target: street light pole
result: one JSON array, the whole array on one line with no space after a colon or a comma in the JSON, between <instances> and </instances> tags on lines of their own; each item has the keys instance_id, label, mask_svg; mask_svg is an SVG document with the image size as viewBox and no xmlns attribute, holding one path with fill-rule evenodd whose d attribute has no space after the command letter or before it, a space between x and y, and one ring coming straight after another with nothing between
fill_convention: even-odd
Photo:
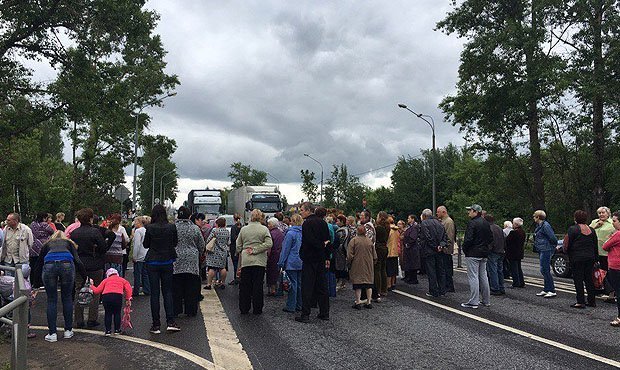
<instances>
[{"instance_id":1,"label":"street light pole","mask_svg":"<svg viewBox=\"0 0 620 370\"><path fill-rule=\"evenodd\" d=\"M176 171L175 170L175 169L172 170L164 174L160 179L160 198L162 202L164 201L162 193L163 185L163 179L168 175Z\"/></svg>"},{"instance_id":2,"label":"street light pole","mask_svg":"<svg viewBox=\"0 0 620 370\"><path fill-rule=\"evenodd\" d=\"M164 185L166 186L171 183L175 181L176 180L172 180L168 182ZM163 198L165 198L165 189L163 189ZM163 204L165 205L165 199L162 199Z\"/></svg>"},{"instance_id":3,"label":"street light pole","mask_svg":"<svg viewBox=\"0 0 620 370\"><path fill-rule=\"evenodd\" d=\"M155 181L155 174L156 164L157 160L163 157L163 155L159 155L153 162L152 181L152 196L151 207L155 206L154 205L154 201Z\"/></svg>"},{"instance_id":4,"label":"street light pole","mask_svg":"<svg viewBox=\"0 0 620 370\"><path fill-rule=\"evenodd\" d=\"M405 109L424 121L431 127L432 131L432 202L433 212L436 212L436 193L435 172L436 150L435 129L435 125L434 120L432 116L415 112L409 108L404 104L398 104L399 108ZM429 122L425 117L432 119Z\"/></svg>"},{"instance_id":5,"label":"street light pole","mask_svg":"<svg viewBox=\"0 0 620 370\"><path fill-rule=\"evenodd\" d=\"M324 172L322 164L319 161L308 154L304 153L304 157L305 156L311 159L317 163L318 163L321 169L320 192L320 203L323 204L323 172Z\"/></svg>"},{"instance_id":6,"label":"street light pole","mask_svg":"<svg viewBox=\"0 0 620 370\"><path fill-rule=\"evenodd\" d=\"M139 141L139 118L144 108L157 104L165 99L176 95L176 92L172 92L160 98L154 99L141 106L136 115L136 121L134 137L134 152L133 175L133 183L132 206L132 210L136 209L137 193L137 164Z\"/></svg>"}]
</instances>

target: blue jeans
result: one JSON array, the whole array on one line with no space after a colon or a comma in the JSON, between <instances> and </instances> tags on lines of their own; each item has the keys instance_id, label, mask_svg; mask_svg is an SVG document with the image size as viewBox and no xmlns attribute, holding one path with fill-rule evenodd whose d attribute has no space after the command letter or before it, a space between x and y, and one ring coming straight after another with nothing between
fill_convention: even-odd
<instances>
[{"instance_id":1,"label":"blue jeans","mask_svg":"<svg viewBox=\"0 0 620 370\"><path fill-rule=\"evenodd\" d=\"M504 286L503 267L503 256L505 255L491 252L488 256L487 271L489 279L490 287L490 291L495 291L504 292L505 290Z\"/></svg>"},{"instance_id":2,"label":"blue jeans","mask_svg":"<svg viewBox=\"0 0 620 370\"><path fill-rule=\"evenodd\" d=\"M547 251L540 251L539 253L540 267L540 271L544 279L544 292L555 292L554 280L551 274L551 267L550 263L552 255L554 254L554 250Z\"/></svg>"},{"instance_id":3,"label":"blue jeans","mask_svg":"<svg viewBox=\"0 0 620 370\"><path fill-rule=\"evenodd\" d=\"M286 305L286 309L289 311L301 311L302 307L301 282L301 270L285 270L290 280L290 283Z\"/></svg>"},{"instance_id":4,"label":"blue jeans","mask_svg":"<svg viewBox=\"0 0 620 370\"><path fill-rule=\"evenodd\" d=\"M148 273L144 262L134 262L134 280L133 295L135 296L139 295L141 285L144 294L149 295L150 293L150 287Z\"/></svg>"},{"instance_id":5,"label":"blue jeans","mask_svg":"<svg viewBox=\"0 0 620 370\"><path fill-rule=\"evenodd\" d=\"M57 332L57 327L56 323L57 315L57 306L58 294L57 292L58 282L60 279L61 297L63 308L64 326L65 330L72 330L73 320L73 304L72 295L75 278L75 267L73 261L54 261L56 262L46 263L43 267L42 277L47 297L47 317L49 333L53 334Z\"/></svg>"},{"instance_id":6,"label":"blue jeans","mask_svg":"<svg viewBox=\"0 0 620 370\"><path fill-rule=\"evenodd\" d=\"M123 277L124 275L122 265L123 264L119 263L106 262L105 264L105 268L104 275L105 277L105 271L106 273L107 269L112 268L116 269L119 275L119 276Z\"/></svg>"},{"instance_id":7,"label":"blue jeans","mask_svg":"<svg viewBox=\"0 0 620 370\"><path fill-rule=\"evenodd\" d=\"M172 290L173 280L173 263L165 265L151 265L147 264L147 269L151 288L150 302L153 326L160 326L160 289L163 296L164 307L167 323L170 323L174 321L174 311Z\"/></svg>"}]
</instances>

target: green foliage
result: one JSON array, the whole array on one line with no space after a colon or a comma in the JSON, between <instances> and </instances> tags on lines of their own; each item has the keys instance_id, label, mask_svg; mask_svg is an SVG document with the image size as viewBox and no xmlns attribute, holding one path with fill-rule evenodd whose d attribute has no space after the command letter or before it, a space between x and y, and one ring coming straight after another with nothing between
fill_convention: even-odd
<instances>
[{"instance_id":1,"label":"green foliage","mask_svg":"<svg viewBox=\"0 0 620 370\"><path fill-rule=\"evenodd\" d=\"M244 186L261 186L266 184L267 180L267 173L264 171L254 169L249 165L242 164L241 162L235 162L230 165L231 170L228 174L229 178L233 181L232 188L235 189Z\"/></svg>"},{"instance_id":2,"label":"green foliage","mask_svg":"<svg viewBox=\"0 0 620 370\"><path fill-rule=\"evenodd\" d=\"M176 151L177 146L175 140L161 135L152 136L148 135L142 138L142 144L145 152L138 162L143 171L138 177L138 194L140 199L141 207L148 214L154 205L151 201L158 198L163 205L163 194L173 202L176 198L177 180L176 165L171 159L172 154ZM155 174L155 187L153 190L153 174Z\"/></svg>"},{"instance_id":3,"label":"green foliage","mask_svg":"<svg viewBox=\"0 0 620 370\"><path fill-rule=\"evenodd\" d=\"M159 36L153 34L159 17L156 13L143 9L146 1L120 0L80 0L68 2L47 0L43 1L14 1L3 3L0 17L3 27L0 33L0 139L0 152L15 151L13 140L35 140L40 143L42 152L59 163L46 163L48 173L66 171L67 167L62 161L60 130L67 130L73 147L73 157L70 178L72 182L56 192L58 200L51 204L44 190L39 194L27 185L41 180L35 176L40 163L46 162L33 153L22 153L17 162L24 161L31 170L21 174L21 178L1 178L10 185L3 187L0 199L15 199L12 189L15 184L31 207L61 207L66 212L87 205L105 213L120 207L112 196L113 190L124 181L123 168L133 160L133 137L136 126L135 112L140 112L144 107L161 104L157 97L171 92L178 83L177 76L165 74L165 52ZM26 66L29 60L46 63L59 73L56 79L42 82L32 81L33 71ZM142 114L137 126L140 134L148 124L148 115ZM63 197L68 190L70 198L68 204Z\"/></svg>"},{"instance_id":4,"label":"green foliage","mask_svg":"<svg viewBox=\"0 0 620 370\"><path fill-rule=\"evenodd\" d=\"M351 214L361 209L362 201L369 188L361 183L358 177L349 175L347 167L344 163L339 166L334 165L330 176L324 188L324 206L328 208L335 208L343 210L347 214Z\"/></svg>"},{"instance_id":5,"label":"green foliage","mask_svg":"<svg viewBox=\"0 0 620 370\"><path fill-rule=\"evenodd\" d=\"M315 173L308 170L309 169L300 170L301 180L302 180L301 189L302 193L307 197L308 201L312 202L316 202L318 195L318 185L315 183L316 179Z\"/></svg>"}]
</instances>

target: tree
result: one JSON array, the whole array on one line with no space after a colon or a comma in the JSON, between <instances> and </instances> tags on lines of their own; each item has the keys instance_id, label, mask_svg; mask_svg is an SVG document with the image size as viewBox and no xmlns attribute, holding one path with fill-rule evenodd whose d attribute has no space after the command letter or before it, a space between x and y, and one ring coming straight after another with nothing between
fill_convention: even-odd
<instances>
[{"instance_id":1,"label":"tree","mask_svg":"<svg viewBox=\"0 0 620 370\"><path fill-rule=\"evenodd\" d=\"M606 191L605 164L613 154L607 150L612 132L618 129L618 117L620 113L620 76L617 72L620 68L620 44L618 40L620 25L620 2L613 0L573 0L559 2L555 13L553 35L570 51L564 54L568 62L571 90L581 106L576 118L568 124L577 130L585 126L589 128L581 149L591 154L592 171L591 196L587 198L585 208L594 212L597 207L608 203L609 197Z\"/></svg>"},{"instance_id":2,"label":"tree","mask_svg":"<svg viewBox=\"0 0 620 370\"><path fill-rule=\"evenodd\" d=\"M454 10L442 21L437 24L438 28L450 34L454 33L468 40L461 55L456 95L445 98L440 105L446 114L446 118L465 131L469 140L479 144L476 148L492 153L503 153L509 156L522 174L520 180L527 185L532 209L545 209L545 197L541 148L541 127L545 122L549 108L556 104L565 88L562 71L565 65L560 57L551 53L555 44L545 45L549 40L549 19L545 17L551 5L545 0L519 0L508 2L495 2L480 0L467 0L458 4L453 0ZM519 153L524 146L529 150L529 165ZM523 133L527 133L528 143L522 143L516 139Z\"/></svg>"},{"instance_id":3,"label":"tree","mask_svg":"<svg viewBox=\"0 0 620 370\"><path fill-rule=\"evenodd\" d=\"M151 203L152 198L158 198L162 204L165 200L160 198L165 194L174 202L176 198L177 179L176 166L171 157L177 149L176 141L161 135L151 136L148 135L143 138L144 155L139 159L139 164L144 171L138 176L138 191L141 207L143 210L150 210L155 205ZM155 169L155 187L153 190L153 169ZM163 187L161 190L160 185Z\"/></svg>"},{"instance_id":4,"label":"tree","mask_svg":"<svg viewBox=\"0 0 620 370\"><path fill-rule=\"evenodd\" d=\"M315 173L306 169L300 171L301 178L302 182L301 189L302 193L307 197L310 202L316 202L318 194L318 185L315 183L316 179Z\"/></svg>"},{"instance_id":5,"label":"tree","mask_svg":"<svg viewBox=\"0 0 620 370\"><path fill-rule=\"evenodd\" d=\"M370 189L361 183L358 177L354 176L348 174L348 169L344 163L339 166L334 165L330 176L324 189L324 205L329 208L338 208L349 214L355 211L361 205L365 193Z\"/></svg>"},{"instance_id":6,"label":"tree","mask_svg":"<svg viewBox=\"0 0 620 370\"><path fill-rule=\"evenodd\" d=\"M124 181L123 167L132 160L132 143L135 120L131 113L146 105L155 104L154 97L171 91L178 82L177 76L165 74L164 50L159 36L152 34L158 19L157 13L142 9L146 1L77 0L68 3L55 0L32 2L8 2L1 6L0 19L3 25L0 39L0 137L27 136L44 123L46 128L52 126L68 129L73 147L73 173L71 210L86 205L95 207L111 205L113 189ZM31 69L25 66L28 60L46 62L58 72L58 78L48 82L33 82ZM142 115L139 127L141 131L148 123L148 116ZM8 141L0 139L0 150Z\"/></svg>"},{"instance_id":7,"label":"tree","mask_svg":"<svg viewBox=\"0 0 620 370\"><path fill-rule=\"evenodd\" d=\"M233 181L232 188L235 189L244 186L261 186L266 184L267 180L267 173L264 171L254 169L249 165L242 164L241 162L235 162L230 165L231 170L228 174L229 178Z\"/></svg>"}]
</instances>

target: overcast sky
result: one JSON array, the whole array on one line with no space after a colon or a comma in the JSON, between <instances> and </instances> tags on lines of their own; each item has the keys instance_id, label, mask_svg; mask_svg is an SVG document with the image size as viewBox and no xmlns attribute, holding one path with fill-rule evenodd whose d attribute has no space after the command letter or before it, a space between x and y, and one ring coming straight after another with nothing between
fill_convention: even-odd
<instances>
[{"instance_id":1,"label":"overcast sky","mask_svg":"<svg viewBox=\"0 0 620 370\"><path fill-rule=\"evenodd\" d=\"M443 121L443 115L437 106L443 97L454 91L462 41L434 30L435 25L450 9L448 0L388 1L314 1L310 2L260 1L180 1L154 0L147 3L148 8L155 10L162 16L157 30L167 50L168 72L177 74L181 82L175 97L167 99L164 107L148 110L152 117L151 133L167 135L177 141L178 149L174 156L180 175L178 206L190 189L231 184L227 176L231 162L239 161L268 172L280 182L289 202L301 200L299 169L311 169L319 178L320 167L302 154L308 153L324 164L326 179L333 164L345 163L354 175L395 162L400 155L414 155L431 146L431 132L429 127L410 113L396 106L401 101L417 111L432 115L437 123L437 145L463 144L458 130ZM368 186L389 185L390 168L360 177Z\"/></svg>"}]
</instances>

